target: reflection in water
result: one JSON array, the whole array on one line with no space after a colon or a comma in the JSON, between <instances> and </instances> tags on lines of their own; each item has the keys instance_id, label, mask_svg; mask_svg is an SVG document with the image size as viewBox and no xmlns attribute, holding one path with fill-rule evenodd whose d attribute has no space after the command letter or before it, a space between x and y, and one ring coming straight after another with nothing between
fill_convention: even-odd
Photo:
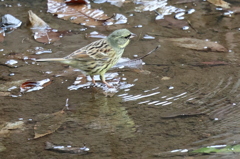
<instances>
[{"instance_id":1,"label":"reflection in water","mask_svg":"<svg viewBox=\"0 0 240 159\"><path fill-rule=\"evenodd\" d=\"M115 134L121 138L125 138L134 137L134 133L136 130L134 121L130 118L126 109L126 108L116 104L116 101L112 98L100 98L102 99L95 101L97 102L93 102L98 105L98 116L96 116L96 118L91 119L91 120L90 124L86 127L94 129L99 129L107 133Z\"/></svg>"}]
</instances>

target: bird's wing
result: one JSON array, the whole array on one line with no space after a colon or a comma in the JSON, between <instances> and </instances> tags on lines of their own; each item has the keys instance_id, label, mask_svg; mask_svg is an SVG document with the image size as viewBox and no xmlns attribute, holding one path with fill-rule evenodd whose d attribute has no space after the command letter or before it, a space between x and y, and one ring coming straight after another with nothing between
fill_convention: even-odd
<instances>
[{"instance_id":1,"label":"bird's wing","mask_svg":"<svg viewBox=\"0 0 240 159\"><path fill-rule=\"evenodd\" d=\"M87 61L95 59L93 60L105 61L109 59L108 53L110 52L108 51L113 51L109 44L108 43L106 39L103 39L96 41L80 49L75 51L71 54L64 58L69 59L73 59L81 61L83 61L81 60Z\"/></svg>"}]
</instances>

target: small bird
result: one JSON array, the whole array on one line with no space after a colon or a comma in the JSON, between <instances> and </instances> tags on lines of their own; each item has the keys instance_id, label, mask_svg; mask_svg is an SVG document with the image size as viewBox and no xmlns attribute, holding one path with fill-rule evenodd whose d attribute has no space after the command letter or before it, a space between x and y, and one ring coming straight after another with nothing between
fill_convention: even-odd
<instances>
[{"instance_id":1,"label":"small bird","mask_svg":"<svg viewBox=\"0 0 240 159\"><path fill-rule=\"evenodd\" d=\"M55 58L37 59L36 61L40 62L49 61L57 61L62 63L67 64L75 68L77 68L83 71L86 75L90 75L91 79L92 77L92 81L95 85L95 81L93 77L95 75L100 75L100 77L101 81L107 85L107 87L111 88L112 86L108 84L105 80L105 74L110 68L116 64L121 57L123 53L125 48L129 43L131 38L135 36L135 34L131 33L129 30L125 29L120 29L113 32L108 36L105 38L91 43L75 51L69 55L65 57L61 58Z\"/></svg>"}]
</instances>

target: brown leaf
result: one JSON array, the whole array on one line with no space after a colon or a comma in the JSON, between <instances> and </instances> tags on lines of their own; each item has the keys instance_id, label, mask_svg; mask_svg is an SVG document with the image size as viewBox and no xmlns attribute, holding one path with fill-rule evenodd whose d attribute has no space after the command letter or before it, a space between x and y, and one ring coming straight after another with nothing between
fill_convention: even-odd
<instances>
[{"instance_id":1,"label":"brown leaf","mask_svg":"<svg viewBox=\"0 0 240 159\"><path fill-rule=\"evenodd\" d=\"M162 19L156 20L157 24L158 24L165 27L174 28L181 28L185 26L188 26L188 23L185 21L181 21L169 16L165 16L164 19Z\"/></svg>"},{"instance_id":2,"label":"brown leaf","mask_svg":"<svg viewBox=\"0 0 240 159\"><path fill-rule=\"evenodd\" d=\"M230 6L230 4L222 0L206 0L209 2L215 5L216 6L217 6L225 8L230 8L229 4Z\"/></svg>"},{"instance_id":3,"label":"brown leaf","mask_svg":"<svg viewBox=\"0 0 240 159\"><path fill-rule=\"evenodd\" d=\"M94 9L90 9L89 6L85 5L66 5L63 0L48 0L48 12L55 14L59 18L66 20L70 20L73 23L75 23L87 26L99 26L103 25L107 20L109 20L109 22L111 17L108 17L102 10Z\"/></svg>"},{"instance_id":4,"label":"brown leaf","mask_svg":"<svg viewBox=\"0 0 240 159\"><path fill-rule=\"evenodd\" d=\"M41 119L35 124L34 129L34 135L35 133L34 139L36 139L45 136L54 132L61 126L64 121L66 117L66 113L65 115L64 111L59 111L52 114L39 114L37 117Z\"/></svg>"},{"instance_id":5,"label":"brown leaf","mask_svg":"<svg viewBox=\"0 0 240 159\"><path fill-rule=\"evenodd\" d=\"M3 42L5 37L5 33L3 29L1 27L0 30L0 42Z\"/></svg>"},{"instance_id":6,"label":"brown leaf","mask_svg":"<svg viewBox=\"0 0 240 159\"><path fill-rule=\"evenodd\" d=\"M87 0L65 0L65 3L69 5L74 4L89 4L89 1Z\"/></svg>"},{"instance_id":7,"label":"brown leaf","mask_svg":"<svg viewBox=\"0 0 240 159\"><path fill-rule=\"evenodd\" d=\"M69 32L67 31L59 31L55 29L50 28L50 26L34 13L30 10L28 11L29 15L29 19L31 23L32 27L33 28L31 28L34 34L34 39L39 42L48 44L59 40L66 34Z\"/></svg>"},{"instance_id":8,"label":"brown leaf","mask_svg":"<svg viewBox=\"0 0 240 159\"><path fill-rule=\"evenodd\" d=\"M31 24L33 29L43 29L50 28L50 26L39 17L34 13L30 10L28 12L29 16L29 20Z\"/></svg>"},{"instance_id":9,"label":"brown leaf","mask_svg":"<svg viewBox=\"0 0 240 159\"><path fill-rule=\"evenodd\" d=\"M174 45L185 48L190 49L204 51L212 51L223 52L227 52L227 49L223 46L217 43L210 41L203 40L191 38L168 38L170 39L165 39L171 41ZM161 39L160 40L161 42Z\"/></svg>"}]
</instances>

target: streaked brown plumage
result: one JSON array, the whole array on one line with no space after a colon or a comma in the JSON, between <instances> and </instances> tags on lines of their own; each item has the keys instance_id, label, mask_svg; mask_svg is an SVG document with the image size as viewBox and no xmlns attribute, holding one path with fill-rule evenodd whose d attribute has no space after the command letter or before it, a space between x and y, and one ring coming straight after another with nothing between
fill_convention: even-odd
<instances>
[{"instance_id":1,"label":"streaked brown plumage","mask_svg":"<svg viewBox=\"0 0 240 159\"><path fill-rule=\"evenodd\" d=\"M105 76L106 71L110 69L111 67L115 65L122 55L126 46L130 43L130 38L134 36L133 35L129 30L125 29L119 29L110 34L108 37L91 43L86 46L81 48L81 49L75 51L69 55L63 58L55 58L39 59L35 61L59 61L59 62L67 64L75 68L77 68L85 72L86 75L90 75L92 79L92 81L95 85L95 82L93 76L96 75L100 75L100 77L103 83L105 83L108 87L112 87L105 80Z\"/></svg>"}]
</instances>

